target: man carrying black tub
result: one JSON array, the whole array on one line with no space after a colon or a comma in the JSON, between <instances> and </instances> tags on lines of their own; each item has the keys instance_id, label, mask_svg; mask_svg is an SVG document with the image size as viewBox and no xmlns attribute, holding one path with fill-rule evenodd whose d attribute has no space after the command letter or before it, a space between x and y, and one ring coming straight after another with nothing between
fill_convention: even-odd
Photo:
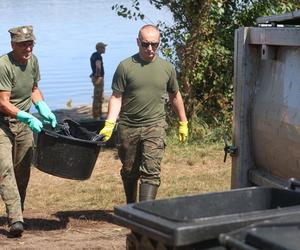
<instances>
[{"instance_id":1,"label":"man carrying black tub","mask_svg":"<svg viewBox=\"0 0 300 250\"><path fill-rule=\"evenodd\" d=\"M0 57L0 194L5 204L10 230L10 235L14 237L20 237L24 231L23 222L23 214L25 197L30 175L30 169L33 151L33 136L32 132L39 133L43 126L42 122L29 113L30 108L33 103L44 121L50 123L54 128L57 123L55 116L44 101L43 96L38 87L38 83L40 79L39 65L36 56L32 53L35 43L35 39L32 26L22 26L9 29L12 51Z\"/></svg>"}]
</instances>

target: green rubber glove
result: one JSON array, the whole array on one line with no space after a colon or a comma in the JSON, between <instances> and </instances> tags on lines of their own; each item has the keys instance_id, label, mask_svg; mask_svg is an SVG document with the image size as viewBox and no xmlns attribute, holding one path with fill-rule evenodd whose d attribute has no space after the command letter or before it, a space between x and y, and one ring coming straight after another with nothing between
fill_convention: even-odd
<instances>
[{"instance_id":1,"label":"green rubber glove","mask_svg":"<svg viewBox=\"0 0 300 250\"><path fill-rule=\"evenodd\" d=\"M109 140L112 135L114 127L115 127L115 122L107 120L106 119L105 124L101 131L100 129L99 135L101 135L105 137L101 140L105 142Z\"/></svg>"},{"instance_id":2,"label":"green rubber glove","mask_svg":"<svg viewBox=\"0 0 300 250\"><path fill-rule=\"evenodd\" d=\"M56 117L55 116L51 111L47 104L43 101L38 101L35 105L35 106L39 113L45 120L46 122L50 122L51 126L54 128L56 127L57 123Z\"/></svg>"},{"instance_id":3,"label":"green rubber glove","mask_svg":"<svg viewBox=\"0 0 300 250\"><path fill-rule=\"evenodd\" d=\"M186 142L188 137L188 124L187 120L186 122L179 121L179 141L182 143Z\"/></svg>"},{"instance_id":4,"label":"green rubber glove","mask_svg":"<svg viewBox=\"0 0 300 250\"><path fill-rule=\"evenodd\" d=\"M16 118L20 121L27 124L33 132L38 133L42 131L43 126L42 122L30 114L24 111L19 111L17 114Z\"/></svg>"}]
</instances>

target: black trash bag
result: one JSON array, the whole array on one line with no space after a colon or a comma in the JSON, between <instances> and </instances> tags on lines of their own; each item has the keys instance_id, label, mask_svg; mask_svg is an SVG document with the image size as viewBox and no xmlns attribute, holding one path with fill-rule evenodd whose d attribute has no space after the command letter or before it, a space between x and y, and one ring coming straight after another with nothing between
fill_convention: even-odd
<instances>
[{"instance_id":1,"label":"black trash bag","mask_svg":"<svg viewBox=\"0 0 300 250\"><path fill-rule=\"evenodd\" d=\"M81 126L80 125L80 124L70 119L65 119L62 124L58 124L56 128L56 133L70 137L73 137L79 139L93 141L100 142L103 140L104 136L97 134L96 132L90 131L87 129Z\"/></svg>"},{"instance_id":2,"label":"black trash bag","mask_svg":"<svg viewBox=\"0 0 300 250\"><path fill-rule=\"evenodd\" d=\"M58 123L54 130L55 130L56 133L62 135L69 136L71 137L70 131L70 127L69 127L68 123Z\"/></svg>"}]
</instances>

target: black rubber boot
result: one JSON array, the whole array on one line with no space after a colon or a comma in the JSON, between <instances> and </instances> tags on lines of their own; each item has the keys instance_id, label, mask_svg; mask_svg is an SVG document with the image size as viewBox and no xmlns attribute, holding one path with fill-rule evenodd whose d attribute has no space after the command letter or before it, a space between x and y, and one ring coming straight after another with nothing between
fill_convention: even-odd
<instances>
[{"instance_id":1,"label":"black rubber boot","mask_svg":"<svg viewBox=\"0 0 300 250\"><path fill-rule=\"evenodd\" d=\"M159 186L146 183L142 183L140 184L139 195L139 201L143 201L154 200L156 196L158 189L158 187Z\"/></svg>"},{"instance_id":2,"label":"black rubber boot","mask_svg":"<svg viewBox=\"0 0 300 250\"><path fill-rule=\"evenodd\" d=\"M128 205L130 203L134 203L136 202L137 194L137 180L123 180L123 185L126 197L126 201Z\"/></svg>"},{"instance_id":3,"label":"black rubber boot","mask_svg":"<svg viewBox=\"0 0 300 250\"><path fill-rule=\"evenodd\" d=\"M10 237L21 237L24 230L23 223L20 221L18 221L14 223L10 226L9 235L10 233Z\"/></svg>"}]
</instances>

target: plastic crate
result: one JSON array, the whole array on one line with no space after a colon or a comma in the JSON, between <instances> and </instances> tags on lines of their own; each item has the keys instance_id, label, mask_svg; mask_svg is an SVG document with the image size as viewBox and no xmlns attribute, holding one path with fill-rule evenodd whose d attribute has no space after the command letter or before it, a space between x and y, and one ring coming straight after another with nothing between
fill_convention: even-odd
<instances>
[{"instance_id":1,"label":"plastic crate","mask_svg":"<svg viewBox=\"0 0 300 250\"><path fill-rule=\"evenodd\" d=\"M159 244L172 249L181 249L184 245L186 249L198 249L191 246L218 239L219 234L229 232L236 229L241 228L258 221L277 217L295 212L300 211L300 193L292 191L281 189L262 187L250 187L252 188L237 189L224 192L218 192L159 200L147 201L114 208L114 216L116 223L131 229L133 233L140 236L140 239L147 237L150 241L154 241L157 246Z\"/></svg>"},{"instance_id":2,"label":"plastic crate","mask_svg":"<svg viewBox=\"0 0 300 250\"><path fill-rule=\"evenodd\" d=\"M225 234L221 234L219 237L220 242L226 249L245 250L266 250L264 249L281 250L283 249L288 250L298 250L300 246L300 211L293 214L280 217L276 219L268 220L253 224L247 227L240 229L236 231Z\"/></svg>"}]
</instances>

